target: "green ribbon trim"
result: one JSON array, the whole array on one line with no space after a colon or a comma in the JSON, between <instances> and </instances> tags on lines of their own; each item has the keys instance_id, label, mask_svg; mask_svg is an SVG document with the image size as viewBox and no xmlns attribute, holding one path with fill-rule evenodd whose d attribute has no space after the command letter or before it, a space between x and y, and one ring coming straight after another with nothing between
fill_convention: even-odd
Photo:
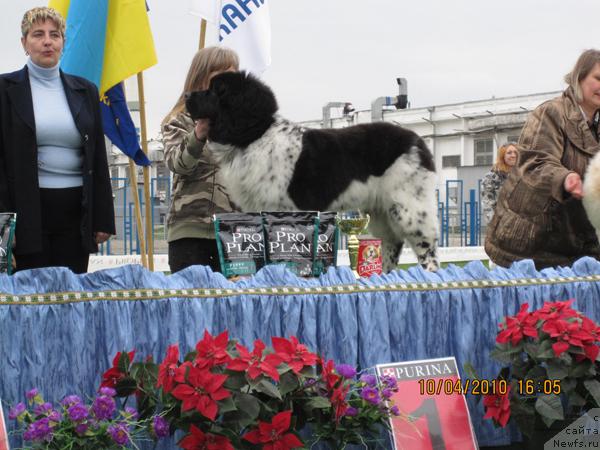
<instances>
[{"instance_id":1,"label":"green ribbon trim","mask_svg":"<svg viewBox=\"0 0 600 450\"><path fill-rule=\"evenodd\" d=\"M191 289L152 289L116 290L85 292L65 292L38 294L28 294L14 295L0 292L0 306L20 305L63 304L96 301L115 301L154 300L180 298L221 298L246 295L263 296L281 296L370 293L384 292L437 291L459 289L479 289L528 286L585 282L591 283L600 281L600 275L587 275L589 276L503 280L481 280L434 283L396 283L374 286L358 284L310 287L282 286L278 287L210 289L195 288Z\"/></svg>"}]
</instances>

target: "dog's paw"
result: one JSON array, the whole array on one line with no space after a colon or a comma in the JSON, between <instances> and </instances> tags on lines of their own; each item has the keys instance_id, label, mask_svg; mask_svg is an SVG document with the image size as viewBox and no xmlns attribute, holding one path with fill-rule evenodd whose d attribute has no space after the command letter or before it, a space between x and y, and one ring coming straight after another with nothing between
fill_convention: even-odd
<instances>
[{"instance_id":1,"label":"dog's paw","mask_svg":"<svg viewBox=\"0 0 600 450\"><path fill-rule=\"evenodd\" d=\"M422 267L426 270L432 272L436 272L440 269L439 262L436 260L430 260L421 264L421 268Z\"/></svg>"}]
</instances>

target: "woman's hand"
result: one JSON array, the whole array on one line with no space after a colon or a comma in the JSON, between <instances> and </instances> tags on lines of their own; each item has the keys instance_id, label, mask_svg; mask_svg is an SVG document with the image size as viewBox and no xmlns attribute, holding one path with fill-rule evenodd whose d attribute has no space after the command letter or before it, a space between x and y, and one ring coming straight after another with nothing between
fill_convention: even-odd
<instances>
[{"instance_id":1,"label":"woman's hand","mask_svg":"<svg viewBox=\"0 0 600 450\"><path fill-rule=\"evenodd\" d=\"M574 198L579 199L583 199L583 194L582 181L580 175L576 173L569 173L564 181L564 189L574 197Z\"/></svg>"},{"instance_id":2,"label":"woman's hand","mask_svg":"<svg viewBox=\"0 0 600 450\"><path fill-rule=\"evenodd\" d=\"M200 119L198 120L197 120L194 128L194 132L196 139L201 140L206 139L208 133L209 127L209 120L207 119Z\"/></svg>"},{"instance_id":3,"label":"woman's hand","mask_svg":"<svg viewBox=\"0 0 600 450\"><path fill-rule=\"evenodd\" d=\"M109 233L101 232L94 232L94 239L96 244L101 244L105 242L109 239L111 235Z\"/></svg>"}]
</instances>

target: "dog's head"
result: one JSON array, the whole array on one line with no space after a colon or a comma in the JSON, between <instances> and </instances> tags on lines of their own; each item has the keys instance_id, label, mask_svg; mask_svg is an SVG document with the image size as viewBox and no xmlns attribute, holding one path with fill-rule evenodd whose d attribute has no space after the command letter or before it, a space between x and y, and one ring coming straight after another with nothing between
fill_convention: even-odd
<instances>
[{"instance_id":1,"label":"dog's head","mask_svg":"<svg viewBox=\"0 0 600 450\"><path fill-rule=\"evenodd\" d=\"M362 255L364 260L370 262L374 260L379 257L379 250L376 246L372 245L368 245L363 249L363 253Z\"/></svg>"},{"instance_id":2,"label":"dog's head","mask_svg":"<svg viewBox=\"0 0 600 450\"><path fill-rule=\"evenodd\" d=\"M186 107L193 120L208 119L210 123L208 139L221 144L227 144L244 148L264 134L274 121L274 116L278 108L275 97L271 89L254 76L244 72L224 72L212 78L208 90L191 92L186 95Z\"/></svg>"}]
</instances>

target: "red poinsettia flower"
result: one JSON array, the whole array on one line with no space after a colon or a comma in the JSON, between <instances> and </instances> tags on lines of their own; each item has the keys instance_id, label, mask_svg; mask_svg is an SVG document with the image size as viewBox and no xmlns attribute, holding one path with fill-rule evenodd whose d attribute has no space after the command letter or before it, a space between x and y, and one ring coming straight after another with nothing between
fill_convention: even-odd
<instances>
[{"instance_id":1,"label":"red poinsettia flower","mask_svg":"<svg viewBox=\"0 0 600 450\"><path fill-rule=\"evenodd\" d=\"M189 450L234 450L234 448L227 437L204 432L193 425L190 426L190 434L186 435L178 444L182 449Z\"/></svg>"},{"instance_id":2,"label":"red poinsettia flower","mask_svg":"<svg viewBox=\"0 0 600 450\"><path fill-rule=\"evenodd\" d=\"M303 447L303 444L295 434L291 433L286 433L290 428L292 410L281 412L274 416L271 423L259 421L258 429L253 430L243 435L242 438L254 444L263 444L262 450L285 450Z\"/></svg>"},{"instance_id":3,"label":"red poinsettia flower","mask_svg":"<svg viewBox=\"0 0 600 450\"><path fill-rule=\"evenodd\" d=\"M582 329L579 322L567 322L563 320L555 320L546 322L541 329L557 341L552 346L552 347L557 357L569 349L570 345L583 348L584 346L583 342L592 339L591 335L586 331Z\"/></svg>"},{"instance_id":4,"label":"red poinsettia flower","mask_svg":"<svg viewBox=\"0 0 600 450\"><path fill-rule=\"evenodd\" d=\"M292 370L293 372L297 374L302 370L304 366L312 366L316 363L318 358L317 355L309 351L305 345L299 343L298 339L294 336L291 336L289 340L278 337L272 337L273 348L276 350L276 355L280 357Z\"/></svg>"},{"instance_id":5,"label":"red poinsettia flower","mask_svg":"<svg viewBox=\"0 0 600 450\"><path fill-rule=\"evenodd\" d=\"M350 386L340 386L332 391L330 398L330 401L334 409L336 422L340 420L344 415L348 408L348 405L346 401L346 397L349 390Z\"/></svg>"},{"instance_id":6,"label":"red poinsettia flower","mask_svg":"<svg viewBox=\"0 0 600 450\"><path fill-rule=\"evenodd\" d=\"M506 426L511 414L510 407L510 399L509 397L510 389L510 385L504 395L485 395L483 402L486 413L484 419L492 418L495 421L502 427Z\"/></svg>"},{"instance_id":7,"label":"red poinsettia flower","mask_svg":"<svg viewBox=\"0 0 600 450\"><path fill-rule=\"evenodd\" d=\"M187 377L187 383L177 385L171 393L176 398L183 401L182 406L183 411L194 409L209 419L214 421L218 411L217 401L227 398L231 395L231 392L222 387L228 375L214 374L204 368L204 370L193 367L190 367Z\"/></svg>"},{"instance_id":8,"label":"red poinsettia flower","mask_svg":"<svg viewBox=\"0 0 600 450\"><path fill-rule=\"evenodd\" d=\"M215 366L228 363L231 359L227 352L228 336L227 330L215 337L214 337L206 330L205 330L203 339L196 344L196 352L195 365L200 368L207 368L209 369Z\"/></svg>"},{"instance_id":9,"label":"red poinsettia flower","mask_svg":"<svg viewBox=\"0 0 600 450\"><path fill-rule=\"evenodd\" d=\"M325 362L320 358L320 364L322 368L321 377L325 381L326 385L329 390L333 389L341 379L342 377L335 372L335 364L333 360L329 360Z\"/></svg>"},{"instance_id":10,"label":"red poinsettia flower","mask_svg":"<svg viewBox=\"0 0 600 450\"><path fill-rule=\"evenodd\" d=\"M179 352L178 345L175 344L168 347L166 356L162 363L159 365L159 369L156 387L163 387L164 392L171 392L175 386L175 377L178 368Z\"/></svg>"},{"instance_id":11,"label":"red poinsettia flower","mask_svg":"<svg viewBox=\"0 0 600 450\"><path fill-rule=\"evenodd\" d=\"M533 313L538 318L545 321L548 320L564 319L578 316L578 312L572 309L571 306L575 299L571 299L561 302L544 302L544 306L538 310Z\"/></svg>"},{"instance_id":12,"label":"red poinsettia flower","mask_svg":"<svg viewBox=\"0 0 600 450\"><path fill-rule=\"evenodd\" d=\"M254 343L254 349L251 354L247 348L240 344L235 345L241 357L233 359L226 368L236 371L247 371L248 375L251 379L255 379L262 374L266 375L279 382L279 374L276 367L283 362L280 356L273 354L268 354L263 358L263 352L266 347L261 340L257 339Z\"/></svg>"},{"instance_id":13,"label":"red poinsettia flower","mask_svg":"<svg viewBox=\"0 0 600 450\"><path fill-rule=\"evenodd\" d=\"M584 351L586 355L590 360L595 361L598 356L600 349L596 343L600 341L600 329L595 322L584 316L582 319L581 329L589 335L589 339L586 341L584 341Z\"/></svg>"},{"instance_id":14,"label":"red poinsettia flower","mask_svg":"<svg viewBox=\"0 0 600 450\"><path fill-rule=\"evenodd\" d=\"M534 338L538 337L536 326L537 320L536 316L527 312L528 304L526 303L521 306L519 313L514 317L506 317L506 324L500 324L501 331L498 334L496 340L499 343L507 343L510 339L511 345L517 345L522 340L524 336L528 336Z\"/></svg>"},{"instance_id":15,"label":"red poinsettia flower","mask_svg":"<svg viewBox=\"0 0 600 450\"><path fill-rule=\"evenodd\" d=\"M119 369L118 365L122 354L122 352L118 352L113 359L113 366L105 372L102 376L102 381L100 387L106 387L115 388L120 380L126 377L128 374L127 372L123 372ZM127 353L129 359L130 365L133 360L135 355L135 350L131 350L133 351Z\"/></svg>"}]
</instances>

